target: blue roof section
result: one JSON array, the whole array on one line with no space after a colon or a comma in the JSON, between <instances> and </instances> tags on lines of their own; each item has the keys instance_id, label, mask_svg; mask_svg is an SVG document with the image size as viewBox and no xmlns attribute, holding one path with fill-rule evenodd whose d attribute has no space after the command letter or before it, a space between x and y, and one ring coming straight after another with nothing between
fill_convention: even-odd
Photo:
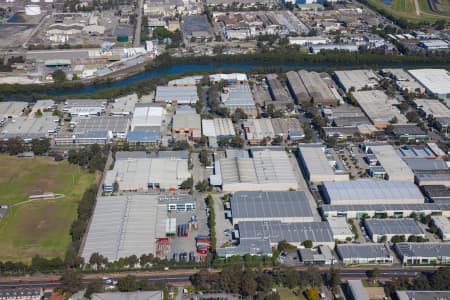
<instances>
[{"instance_id":1,"label":"blue roof section","mask_svg":"<svg viewBox=\"0 0 450 300\"><path fill-rule=\"evenodd\" d=\"M127 141L130 142L155 142L159 140L160 138L160 132L156 131L130 131L127 136Z\"/></svg>"}]
</instances>

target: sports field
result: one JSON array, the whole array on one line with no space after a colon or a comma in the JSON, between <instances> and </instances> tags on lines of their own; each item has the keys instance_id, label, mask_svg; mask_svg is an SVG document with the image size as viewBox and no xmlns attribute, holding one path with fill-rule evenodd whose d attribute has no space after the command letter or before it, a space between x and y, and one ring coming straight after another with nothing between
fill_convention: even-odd
<instances>
[{"instance_id":1,"label":"sports field","mask_svg":"<svg viewBox=\"0 0 450 300\"><path fill-rule=\"evenodd\" d=\"M0 155L0 204L7 204L11 206L6 215L0 222L0 261L13 260L29 262L34 255L38 254L47 257L63 256L70 242L69 230L71 224L76 217L77 206L85 190L95 182L95 174L89 174L81 170L78 166L70 165L67 161L55 162L51 159L46 157L26 158L18 158L6 155ZM33 191L50 192L66 195L62 198L50 200L36 200L28 202L28 195Z\"/></svg>"}]
</instances>

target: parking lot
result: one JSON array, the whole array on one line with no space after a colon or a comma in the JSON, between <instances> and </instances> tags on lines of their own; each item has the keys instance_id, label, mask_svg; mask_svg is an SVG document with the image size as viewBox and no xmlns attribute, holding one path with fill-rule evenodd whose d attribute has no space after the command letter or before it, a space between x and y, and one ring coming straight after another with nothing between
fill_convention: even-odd
<instances>
[{"instance_id":1,"label":"parking lot","mask_svg":"<svg viewBox=\"0 0 450 300\"><path fill-rule=\"evenodd\" d=\"M224 205L222 200L223 194L218 194L213 196L214 200L214 206L216 217L216 234L217 246L220 247L224 245L230 245L232 241L232 234L233 226L230 219L225 218L225 214Z\"/></svg>"}]
</instances>

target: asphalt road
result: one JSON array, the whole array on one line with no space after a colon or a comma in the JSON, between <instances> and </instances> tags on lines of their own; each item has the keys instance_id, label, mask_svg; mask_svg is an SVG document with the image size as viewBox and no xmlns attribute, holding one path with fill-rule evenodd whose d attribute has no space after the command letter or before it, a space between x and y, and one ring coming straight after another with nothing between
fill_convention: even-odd
<instances>
[{"instance_id":1,"label":"asphalt road","mask_svg":"<svg viewBox=\"0 0 450 300\"><path fill-rule=\"evenodd\" d=\"M134 38L133 42L133 46L135 47L139 47L141 43L141 35L143 11L143 0L137 0L137 10L136 25Z\"/></svg>"}]
</instances>

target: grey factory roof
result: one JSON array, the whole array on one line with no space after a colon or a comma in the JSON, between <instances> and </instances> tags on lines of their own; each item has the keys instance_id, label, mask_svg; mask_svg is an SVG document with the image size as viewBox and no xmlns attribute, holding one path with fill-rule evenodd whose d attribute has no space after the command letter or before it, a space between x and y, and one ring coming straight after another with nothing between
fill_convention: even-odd
<instances>
[{"instance_id":1,"label":"grey factory roof","mask_svg":"<svg viewBox=\"0 0 450 300\"><path fill-rule=\"evenodd\" d=\"M401 158L392 146L388 144L382 143L375 143L366 145L370 148L370 152L375 155L379 162L385 169L387 173L390 180L403 180L414 181L414 175L412 171L408 166Z\"/></svg>"},{"instance_id":2,"label":"grey factory roof","mask_svg":"<svg viewBox=\"0 0 450 300\"><path fill-rule=\"evenodd\" d=\"M410 158L412 159L407 159L406 162L410 168L414 171L435 171L444 170L448 171L448 167L446 161L439 159L416 158L415 158Z\"/></svg>"},{"instance_id":3,"label":"grey factory roof","mask_svg":"<svg viewBox=\"0 0 450 300\"><path fill-rule=\"evenodd\" d=\"M233 85L225 87L224 91L221 95L221 101L227 106L231 105L236 106L254 106L254 102L252 93L249 84L239 84L237 85Z\"/></svg>"},{"instance_id":4,"label":"grey factory roof","mask_svg":"<svg viewBox=\"0 0 450 300\"><path fill-rule=\"evenodd\" d=\"M364 243L366 244L340 244L336 245L336 250L339 255L341 259L360 258L377 258L388 257L392 256L387 246L384 244Z\"/></svg>"},{"instance_id":5,"label":"grey factory roof","mask_svg":"<svg viewBox=\"0 0 450 300\"><path fill-rule=\"evenodd\" d=\"M336 103L338 100L333 94L327 84L320 75L319 73L315 72L309 72L305 70L299 70L298 73L303 83L312 99L314 103Z\"/></svg>"},{"instance_id":6,"label":"grey factory roof","mask_svg":"<svg viewBox=\"0 0 450 300\"><path fill-rule=\"evenodd\" d=\"M139 256L143 254L153 253L155 238L161 237L165 237L165 221L167 214L165 205L158 205L158 195L134 195L132 196L121 196L99 197L97 200L96 205L82 254L82 256L88 261L93 252L97 252L108 258L111 262L123 257L127 257L133 254Z\"/></svg>"},{"instance_id":7,"label":"grey factory roof","mask_svg":"<svg viewBox=\"0 0 450 300\"><path fill-rule=\"evenodd\" d=\"M323 182L324 195L330 204L353 204L357 203L366 204L381 204L393 202L400 203L424 203L424 198L417 186L413 182L399 181L394 181L372 180L369 179L365 180L359 180L344 182Z\"/></svg>"},{"instance_id":8,"label":"grey factory roof","mask_svg":"<svg viewBox=\"0 0 450 300\"><path fill-rule=\"evenodd\" d=\"M182 22L183 33L188 36L196 35L194 34L198 32L209 34L209 23L207 19L206 15L199 15L197 16L187 16L183 17Z\"/></svg>"},{"instance_id":9,"label":"grey factory roof","mask_svg":"<svg viewBox=\"0 0 450 300\"><path fill-rule=\"evenodd\" d=\"M99 117L81 118L76 125L74 132L75 134L79 134L88 133L94 131L110 131L114 133L122 133L126 134L128 132L128 128L130 123L130 120L128 116L101 116Z\"/></svg>"},{"instance_id":10,"label":"grey factory roof","mask_svg":"<svg viewBox=\"0 0 450 300\"><path fill-rule=\"evenodd\" d=\"M275 74L267 74L266 78L271 92L272 100L276 102L277 103L282 103L284 104L293 102L286 90L282 84L278 79L278 76Z\"/></svg>"},{"instance_id":11,"label":"grey factory roof","mask_svg":"<svg viewBox=\"0 0 450 300\"><path fill-rule=\"evenodd\" d=\"M283 240L294 243L299 243L306 240L310 240L315 243L329 243L334 241L332 233L328 223L326 222L313 222L291 223L283 223L279 221L245 221L239 223L239 232L241 240L248 239L269 239L272 245Z\"/></svg>"},{"instance_id":12,"label":"grey factory roof","mask_svg":"<svg viewBox=\"0 0 450 300\"><path fill-rule=\"evenodd\" d=\"M164 113L164 108L156 106L139 106L135 107L132 120L131 127L132 130L143 130L143 129L147 130L151 129L155 130L159 130L160 125L161 126Z\"/></svg>"},{"instance_id":13,"label":"grey factory roof","mask_svg":"<svg viewBox=\"0 0 450 300\"><path fill-rule=\"evenodd\" d=\"M25 140L29 140L35 138L48 138L52 134L53 134L58 126L58 122L59 118L56 116L52 116L48 117L41 117L37 118L33 117L16 117L12 122L8 122L1 130L0 139L6 140L10 138L19 137Z\"/></svg>"},{"instance_id":14,"label":"grey factory roof","mask_svg":"<svg viewBox=\"0 0 450 300\"><path fill-rule=\"evenodd\" d=\"M23 114L23 110L28 106L28 102L14 101L6 101L4 102L0 102L0 118L17 117L22 115Z\"/></svg>"},{"instance_id":15,"label":"grey factory roof","mask_svg":"<svg viewBox=\"0 0 450 300\"><path fill-rule=\"evenodd\" d=\"M135 106L139 99L138 98L137 94L133 94L129 95L115 99L113 103L112 104L111 110L111 114L116 115L128 115L133 113Z\"/></svg>"},{"instance_id":16,"label":"grey factory roof","mask_svg":"<svg viewBox=\"0 0 450 300\"><path fill-rule=\"evenodd\" d=\"M393 124L392 126L393 132L395 135L400 136L413 136L411 137L418 136L427 136L426 132L420 128L420 127L415 124Z\"/></svg>"},{"instance_id":17,"label":"grey factory roof","mask_svg":"<svg viewBox=\"0 0 450 300\"><path fill-rule=\"evenodd\" d=\"M426 203L419 204L367 204L345 205L322 205L320 209L324 212L360 212L373 211L377 212L396 211L433 211L438 212L444 210L450 210L450 204Z\"/></svg>"},{"instance_id":18,"label":"grey factory roof","mask_svg":"<svg viewBox=\"0 0 450 300\"><path fill-rule=\"evenodd\" d=\"M408 71L415 79L429 90L431 93L439 95L446 95L450 93L450 76L448 71L444 69L417 69L413 70Z\"/></svg>"},{"instance_id":19,"label":"grey factory roof","mask_svg":"<svg viewBox=\"0 0 450 300\"><path fill-rule=\"evenodd\" d=\"M310 101L311 98L303 82L300 78L297 72L293 71L290 71L286 73L287 80L288 82L288 86L293 97L299 102L306 102Z\"/></svg>"},{"instance_id":20,"label":"grey factory roof","mask_svg":"<svg viewBox=\"0 0 450 300\"><path fill-rule=\"evenodd\" d=\"M173 129L177 130L180 129L200 129L201 127L201 122L200 115L195 113L193 114L180 114L178 113L173 116Z\"/></svg>"},{"instance_id":21,"label":"grey factory roof","mask_svg":"<svg viewBox=\"0 0 450 300\"><path fill-rule=\"evenodd\" d=\"M424 111L427 116L430 115L434 116L436 118L445 118L450 117L450 111L448 107L444 104L438 100L432 99L415 99L414 102L417 107Z\"/></svg>"},{"instance_id":22,"label":"grey factory roof","mask_svg":"<svg viewBox=\"0 0 450 300\"><path fill-rule=\"evenodd\" d=\"M55 107L55 101L53 100L39 100L33 105L32 110L29 114L31 116L35 116L35 115L39 109L42 113L45 110L51 109Z\"/></svg>"},{"instance_id":23,"label":"grey factory roof","mask_svg":"<svg viewBox=\"0 0 450 300\"><path fill-rule=\"evenodd\" d=\"M239 255L240 256L244 256L245 254L256 255L267 255L272 254L272 248L268 239L245 239L240 241L239 245L231 247L217 248L216 251L219 257L227 257Z\"/></svg>"},{"instance_id":24,"label":"grey factory roof","mask_svg":"<svg viewBox=\"0 0 450 300\"><path fill-rule=\"evenodd\" d=\"M424 233L421 228L414 219L404 218L406 219L368 219L364 220L365 227L371 234L382 235L403 235L407 234L416 235L420 235Z\"/></svg>"},{"instance_id":25,"label":"grey factory roof","mask_svg":"<svg viewBox=\"0 0 450 300\"><path fill-rule=\"evenodd\" d=\"M376 74L371 70L348 70L344 71L335 71L334 73L344 88L347 93L351 87L354 87L356 91L357 91L366 86L370 87L374 87L378 82L378 78Z\"/></svg>"},{"instance_id":26,"label":"grey factory roof","mask_svg":"<svg viewBox=\"0 0 450 300\"><path fill-rule=\"evenodd\" d=\"M260 218L261 220L268 219L279 218L312 217L313 215L311 206L304 192L272 192L250 191L240 191L235 193L230 199L233 218L245 219L250 218Z\"/></svg>"},{"instance_id":27,"label":"grey factory roof","mask_svg":"<svg viewBox=\"0 0 450 300\"><path fill-rule=\"evenodd\" d=\"M84 107L104 107L107 102L106 100L102 99L67 99L65 102L64 106L65 108Z\"/></svg>"},{"instance_id":28,"label":"grey factory roof","mask_svg":"<svg viewBox=\"0 0 450 300\"><path fill-rule=\"evenodd\" d=\"M348 280L348 286L352 295L353 299L362 300L369 300L370 298L368 293L363 285L361 280Z\"/></svg>"},{"instance_id":29,"label":"grey factory roof","mask_svg":"<svg viewBox=\"0 0 450 300\"><path fill-rule=\"evenodd\" d=\"M434 224L443 234L444 235L450 235L450 220L445 216L441 215L437 215L435 216L431 216L431 218Z\"/></svg>"},{"instance_id":30,"label":"grey factory roof","mask_svg":"<svg viewBox=\"0 0 450 300\"><path fill-rule=\"evenodd\" d=\"M396 250L401 257L405 256L412 257L436 257L443 256L450 257L450 243L433 242L419 243L411 243L408 242L404 243L396 243Z\"/></svg>"},{"instance_id":31,"label":"grey factory roof","mask_svg":"<svg viewBox=\"0 0 450 300\"><path fill-rule=\"evenodd\" d=\"M397 290L396 293L398 300L425 300L450 299L450 291L415 291L417 290L411 291L403 291Z\"/></svg>"},{"instance_id":32,"label":"grey factory roof","mask_svg":"<svg viewBox=\"0 0 450 300\"><path fill-rule=\"evenodd\" d=\"M229 118L216 118L211 120L209 119L203 119L202 122L202 131L204 136L211 137L230 137L235 136L236 132L233 124L231 119Z\"/></svg>"},{"instance_id":33,"label":"grey factory roof","mask_svg":"<svg viewBox=\"0 0 450 300\"><path fill-rule=\"evenodd\" d=\"M116 292L96 293L92 294L92 300L162 300L164 299L162 291L139 291L135 292Z\"/></svg>"},{"instance_id":34,"label":"grey factory roof","mask_svg":"<svg viewBox=\"0 0 450 300\"><path fill-rule=\"evenodd\" d=\"M277 135L281 135L285 137L287 137L289 133L289 132L296 131L303 133L303 129L300 122L297 118L273 118L271 119L273 130L276 136Z\"/></svg>"},{"instance_id":35,"label":"grey factory roof","mask_svg":"<svg viewBox=\"0 0 450 300\"><path fill-rule=\"evenodd\" d=\"M243 125L245 129L245 133L247 140L255 140L259 141L262 140L267 137L273 138L275 134L272 125L271 119L267 119L263 118L264 119L246 119L242 121Z\"/></svg>"},{"instance_id":36,"label":"grey factory roof","mask_svg":"<svg viewBox=\"0 0 450 300\"><path fill-rule=\"evenodd\" d=\"M198 101L198 95L196 86L158 86L156 90L155 102L171 102L175 101L179 104L190 104L194 103Z\"/></svg>"}]
</instances>

